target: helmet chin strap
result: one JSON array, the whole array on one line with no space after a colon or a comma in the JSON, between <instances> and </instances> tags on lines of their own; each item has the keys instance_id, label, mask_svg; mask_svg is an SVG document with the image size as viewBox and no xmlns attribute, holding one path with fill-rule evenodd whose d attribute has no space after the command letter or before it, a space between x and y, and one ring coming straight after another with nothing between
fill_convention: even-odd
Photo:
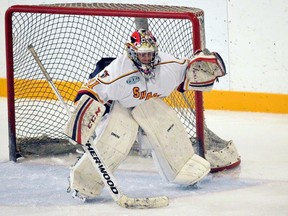
<instances>
[{"instance_id":1,"label":"helmet chin strap","mask_svg":"<svg viewBox=\"0 0 288 216\"><path fill-rule=\"evenodd\" d=\"M134 65L145 79L147 82L150 78L151 79L155 77L154 66L150 65L140 64L142 65L137 64L136 62L132 60Z\"/></svg>"},{"instance_id":2,"label":"helmet chin strap","mask_svg":"<svg viewBox=\"0 0 288 216\"><path fill-rule=\"evenodd\" d=\"M150 64L146 65L148 64L142 64L141 66L136 64L135 65L138 69L139 71L145 79L147 82L150 78L151 79L155 78L154 65L159 63L161 60L159 56L158 55L154 57L156 58L154 59L153 60L153 64L149 65Z\"/></svg>"},{"instance_id":3,"label":"helmet chin strap","mask_svg":"<svg viewBox=\"0 0 288 216\"><path fill-rule=\"evenodd\" d=\"M149 65L144 65L137 67L142 76L144 77L146 81L155 77L155 72L153 71L153 67Z\"/></svg>"},{"instance_id":4,"label":"helmet chin strap","mask_svg":"<svg viewBox=\"0 0 288 216\"><path fill-rule=\"evenodd\" d=\"M154 78L155 76L155 75L154 71L150 71L149 73L145 73L141 71L140 72L145 79L147 81Z\"/></svg>"}]
</instances>

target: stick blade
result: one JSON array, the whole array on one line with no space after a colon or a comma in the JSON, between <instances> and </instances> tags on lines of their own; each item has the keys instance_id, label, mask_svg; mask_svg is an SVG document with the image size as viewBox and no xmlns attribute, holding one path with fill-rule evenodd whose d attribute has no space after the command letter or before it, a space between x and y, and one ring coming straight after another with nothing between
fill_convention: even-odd
<instances>
[{"instance_id":1,"label":"stick blade","mask_svg":"<svg viewBox=\"0 0 288 216\"><path fill-rule=\"evenodd\" d=\"M143 198L131 198L124 195L122 195L120 199L116 202L119 206L131 209L141 209L156 208L165 207L169 205L169 198L166 196L155 197Z\"/></svg>"}]
</instances>

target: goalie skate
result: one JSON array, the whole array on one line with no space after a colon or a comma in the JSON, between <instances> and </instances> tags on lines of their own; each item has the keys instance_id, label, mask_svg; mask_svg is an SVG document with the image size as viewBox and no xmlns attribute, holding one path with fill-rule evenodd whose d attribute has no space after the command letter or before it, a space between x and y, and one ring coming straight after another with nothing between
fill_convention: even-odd
<instances>
[{"instance_id":1,"label":"goalie skate","mask_svg":"<svg viewBox=\"0 0 288 216\"><path fill-rule=\"evenodd\" d=\"M85 203L88 198L89 200L89 197L82 194L78 191L77 190L73 190L72 197L73 198L79 200L84 203L84 201Z\"/></svg>"}]
</instances>

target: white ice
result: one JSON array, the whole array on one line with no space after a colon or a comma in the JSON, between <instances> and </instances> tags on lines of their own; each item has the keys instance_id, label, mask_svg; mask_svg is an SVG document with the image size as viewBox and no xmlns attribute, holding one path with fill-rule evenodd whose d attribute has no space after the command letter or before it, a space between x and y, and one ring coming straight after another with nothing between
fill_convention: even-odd
<instances>
[{"instance_id":1,"label":"white ice","mask_svg":"<svg viewBox=\"0 0 288 216\"><path fill-rule=\"evenodd\" d=\"M124 193L130 196L141 197L149 196L166 195L170 198L170 205L164 208L139 210L122 208L115 204L106 189L98 198L85 203L71 198L71 194L65 192L68 185L69 166L73 164L76 159L76 154L43 158L21 159L16 163L9 161L0 161L0 215L6 216L13 215L50 215L89 216L108 215L131 216L139 215L196 216L201 215L210 216L219 215L224 216L229 215L284 216L288 215L288 172L287 168L288 162L288 115L278 114L220 111L206 110L205 114L208 127L222 138L229 140L232 139L236 145L241 156L242 161L241 166L233 170L210 174L196 186L186 187L170 184L162 180L157 172L151 159L129 156L116 172L115 175ZM0 117L1 145L8 145L7 134L7 127L6 100L0 98Z\"/></svg>"}]
</instances>

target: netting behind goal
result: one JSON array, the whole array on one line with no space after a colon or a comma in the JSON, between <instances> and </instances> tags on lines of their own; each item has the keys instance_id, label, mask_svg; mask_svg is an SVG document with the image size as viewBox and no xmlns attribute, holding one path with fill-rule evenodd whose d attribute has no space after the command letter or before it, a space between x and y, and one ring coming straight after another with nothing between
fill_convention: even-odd
<instances>
[{"instance_id":1,"label":"netting behind goal","mask_svg":"<svg viewBox=\"0 0 288 216\"><path fill-rule=\"evenodd\" d=\"M10 146L10 159L15 161L18 153L25 155L38 155L61 152L74 147L70 146L62 132L63 127L68 117L28 49L28 45L33 45L40 59L66 103L70 107L75 96L82 83L87 81L89 74L93 72L97 61L104 57L116 57L124 52L124 44L128 41L131 34L135 29L135 17L146 18L150 29L157 39L159 50L170 53L179 58L191 58L194 50L203 47L205 42L204 38L203 11L199 9L183 7L127 4L59 4L55 5L29 6L14 6L8 9L6 16L7 77L9 92L8 91ZM189 92L183 93L175 92L164 100L176 110L190 137L203 143L203 117L202 96L200 92Z\"/></svg>"}]
</instances>

